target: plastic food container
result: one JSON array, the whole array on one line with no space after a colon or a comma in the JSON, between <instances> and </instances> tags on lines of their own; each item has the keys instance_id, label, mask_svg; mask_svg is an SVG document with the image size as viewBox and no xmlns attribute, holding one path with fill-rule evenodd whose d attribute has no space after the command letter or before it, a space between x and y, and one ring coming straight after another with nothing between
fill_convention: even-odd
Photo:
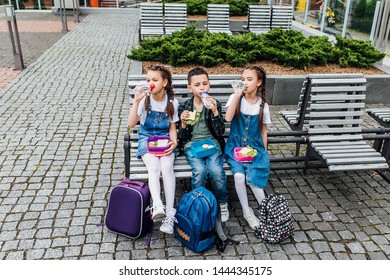
<instances>
[{"instance_id":1,"label":"plastic food container","mask_svg":"<svg viewBox=\"0 0 390 280\"><path fill-rule=\"evenodd\" d=\"M195 158L203 158L213 154L216 152L216 144L210 139L204 139L191 144L191 151Z\"/></svg>"},{"instance_id":2,"label":"plastic food container","mask_svg":"<svg viewBox=\"0 0 390 280\"><path fill-rule=\"evenodd\" d=\"M169 148L168 143L170 139L169 136L152 136L148 138L147 143L147 149L148 153L154 154L156 156L162 156L165 152L165 150Z\"/></svg>"},{"instance_id":3,"label":"plastic food container","mask_svg":"<svg viewBox=\"0 0 390 280\"><path fill-rule=\"evenodd\" d=\"M254 160L255 156L239 156L238 153L244 148L246 147L237 147L235 148L234 149L234 157L237 161L242 162L250 162Z\"/></svg>"}]
</instances>

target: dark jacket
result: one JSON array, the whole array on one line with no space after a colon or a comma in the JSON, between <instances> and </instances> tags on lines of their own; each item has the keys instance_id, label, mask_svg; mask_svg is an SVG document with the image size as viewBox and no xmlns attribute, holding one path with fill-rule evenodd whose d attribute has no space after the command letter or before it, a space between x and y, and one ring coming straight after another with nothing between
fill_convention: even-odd
<instances>
[{"instance_id":1,"label":"dark jacket","mask_svg":"<svg viewBox=\"0 0 390 280\"><path fill-rule=\"evenodd\" d=\"M222 113L222 107L220 102L216 99L217 105L217 109L219 113L218 117L214 117L213 112L209 109L205 108L202 112L206 114L205 121L206 119L206 124L214 138L218 141L223 153L225 146L225 141L223 137L225 130L225 126ZM184 130L181 125L179 120L178 144L179 154L182 154L184 151L184 145L192 139L193 126L188 124ZM193 111L194 109L193 101L194 97L184 102L184 104L180 104L178 111L179 117L184 110Z\"/></svg>"}]
</instances>

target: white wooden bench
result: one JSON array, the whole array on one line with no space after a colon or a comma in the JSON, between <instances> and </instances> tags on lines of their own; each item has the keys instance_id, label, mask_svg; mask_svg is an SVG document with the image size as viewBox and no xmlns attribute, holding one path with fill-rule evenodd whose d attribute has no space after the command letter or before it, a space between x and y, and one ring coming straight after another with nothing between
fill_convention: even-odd
<instances>
[{"instance_id":1,"label":"white wooden bench","mask_svg":"<svg viewBox=\"0 0 390 280\"><path fill-rule=\"evenodd\" d=\"M291 29L292 22L293 16L293 7L291 6L280 6L274 5L276 6L272 6L271 21L271 29L277 28L290 29Z\"/></svg>"},{"instance_id":2,"label":"white wooden bench","mask_svg":"<svg viewBox=\"0 0 390 280\"><path fill-rule=\"evenodd\" d=\"M260 34L268 32L271 28L271 6L269 5L249 5L248 22L248 27L249 31L254 33L256 34Z\"/></svg>"},{"instance_id":3,"label":"white wooden bench","mask_svg":"<svg viewBox=\"0 0 390 280\"><path fill-rule=\"evenodd\" d=\"M310 114L310 106L312 102L311 97L320 92L324 94L332 94L336 92L343 92L346 94L339 95L339 99L345 98L344 103L349 102L348 98L365 98L366 85L366 80L363 74L356 73L358 74L309 74L303 82L301 91L298 103L297 110L287 110L279 112L293 131L297 131L302 130L304 125L309 123ZM355 96L349 96L347 92L355 92Z\"/></svg>"},{"instance_id":4,"label":"white wooden bench","mask_svg":"<svg viewBox=\"0 0 390 280\"><path fill-rule=\"evenodd\" d=\"M212 33L226 33L232 36L232 32L230 31L229 14L229 5L225 4L208 4L207 7L207 30Z\"/></svg>"},{"instance_id":5,"label":"white wooden bench","mask_svg":"<svg viewBox=\"0 0 390 280\"><path fill-rule=\"evenodd\" d=\"M164 31L166 35L169 35L176 31L178 31L186 28L187 24L187 4L183 3L166 3L164 6Z\"/></svg>"},{"instance_id":6,"label":"white wooden bench","mask_svg":"<svg viewBox=\"0 0 390 280\"><path fill-rule=\"evenodd\" d=\"M390 108L373 108L371 109L367 109L366 112L383 127L388 128L390 128ZM388 164L390 164L390 140L388 139L379 139L374 141L374 148L379 151L381 151L382 156L386 159ZM379 172L381 176L387 180L390 184L390 172L389 170L385 170Z\"/></svg>"},{"instance_id":7,"label":"white wooden bench","mask_svg":"<svg viewBox=\"0 0 390 280\"><path fill-rule=\"evenodd\" d=\"M157 3L142 3L140 6L139 40L140 41L146 37L151 36L160 36L164 35L164 27L163 8L163 4Z\"/></svg>"},{"instance_id":8,"label":"white wooden bench","mask_svg":"<svg viewBox=\"0 0 390 280\"><path fill-rule=\"evenodd\" d=\"M371 109L367 109L366 112L382 126L385 127L390 127L390 108L373 108Z\"/></svg>"},{"instance_id":9,"label":"white wooden bench","mask_svg":"<svg viewBox=\"0 0 390 280\"><path fill-rule=\"evenodd\" d=\"M362 128L362 118L364 113L365 101L365 94L362 94L360 82L364 82L365 78L355 78L359 80L359 90L341 89L333 86L334 79L312 79L312 84L322 84L330 88L325 91L319 90L315 91L311 90L311 101L309 113L308 131L309 139L306 157L306 165L308 166L309 160L313 155L316 156L327 165L329 171L370 170L387 169L388 165L385 158L363 139Z\"/></svg>"}]
</instances>

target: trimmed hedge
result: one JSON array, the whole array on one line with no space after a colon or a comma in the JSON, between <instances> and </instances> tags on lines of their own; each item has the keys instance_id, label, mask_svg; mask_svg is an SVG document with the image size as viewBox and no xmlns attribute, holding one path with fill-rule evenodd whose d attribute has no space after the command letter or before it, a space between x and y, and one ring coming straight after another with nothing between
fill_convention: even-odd
<instances>
[{"instance_id":1,"label":"trimmed hedge","mask_svg":"<svg viewBox=\"0 0 390 280\"><path fill-rule=\"evenodd\" d=\"M175 66L183 65L192 63L208 67L224 63L240 67L248 63L252 63L256 61L272 61L278 64L303 69L311 65L338 64L343 67L354 67L367 68L383 58L385 54L378 51L367 41L348 39L336 35L337 43L334 47L326 36L314 37L304 37L300 32L292 30L274 29L264 34L257 35L251 32L233 36L222 33L210 33L204 30L200 31L195 31L195 24L181 31L175 32L170 36L154 37L141 41L139 46L132 49L128 57L130 59L144 61L157 61Z\"/></svg>"}]
</instances>

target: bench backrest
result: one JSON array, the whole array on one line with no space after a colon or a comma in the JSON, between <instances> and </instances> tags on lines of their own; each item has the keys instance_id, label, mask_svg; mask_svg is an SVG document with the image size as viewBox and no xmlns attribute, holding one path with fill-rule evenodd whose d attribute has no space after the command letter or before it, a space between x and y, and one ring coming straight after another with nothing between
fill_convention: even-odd
<instances>
[{"instance_id":1,"label":"bench backrest","mask_svg":"<svg viewBox=\"0 0 390 280\"><path fill-rule=\"evenodd\" d=\"M186 28L187 24L187 4L183 3L166 3L164 6L164 24L165 34L171 34L176 31L182 30L182 29Z\"/></svg>"},{"instance_id":2,"label":"bench backrest","mask_svg":"<svg viewBox=\"0 0 390 280\"><path fill-rule=\"evenodd\" d=\"M334 79L332 78L328 79L311 77L310 98L311 103L308 108L309 112L309 127L308 131L309 135L325 135L360 134L362 130L362 117L364 112L366 93L366 78L362 77L346 78Z\"/></svg>"},{"instance_id":3,"label":"bench backrest","mask_svg":"<svg viewBox=\"0 0 390 280\"><path fill-rule=\"evenodd\" d=\"M142 3L140 7L140 40L145 36L164 35L164 31L163 10L163 4L157 3Z\"/></svg>"},{"instance_id":4,"label":"bench backrest","mask_svg":"<svg viewBox=\"0 0 390 280\"><path fill-rule=\"evenodd\" d=\"M309 74L303 82L301 92L298 103L297 112L297 118L295 122L290 126L294 126L294 130L302 130L304 125L309 123L310 118L311 120L310 113L311 108L313 93L315 96L318 91L322 91L325 95L325 93L333 94L335 91L347 89L354 86L355 79L360 78L364 78L363 74ZM334 87L334 85L338 85Z\"/></svg>"},{"instance_id":5,"label":"bench backrest","mask_svg":"<svg viewBox=\"0 0 390 280\"><path fill-rule=\"evenodd\" d=\"M268 32L271 28L271 6L269 5L249 5L248 24L249 31L257 34L262 33Z\"/></svg>"},{"instance_id":6,"label":"bench backrest","mask_svg":"<svg viewBox=\"0 0 390 280\"><path fill-rule=\"evenodd\" d=\"M229 27L229 5L225 4L208 4L207 7L207 30L210 32L215 32L213 33L220 32L225 33L232 34Z\"/></svg>"},{"instance_id":7,"label":"bench backrest","mask_svg":"<svg viewBox=\"0 0 390 280\"><path fill-rule=\"evenodd\" d=\"M272 6L272 12L271 27L272 29L282 27L280 28L287 29L291 29L291 27L293 16L293 10L292 6Z\"/></svg>"}]
</instances>

